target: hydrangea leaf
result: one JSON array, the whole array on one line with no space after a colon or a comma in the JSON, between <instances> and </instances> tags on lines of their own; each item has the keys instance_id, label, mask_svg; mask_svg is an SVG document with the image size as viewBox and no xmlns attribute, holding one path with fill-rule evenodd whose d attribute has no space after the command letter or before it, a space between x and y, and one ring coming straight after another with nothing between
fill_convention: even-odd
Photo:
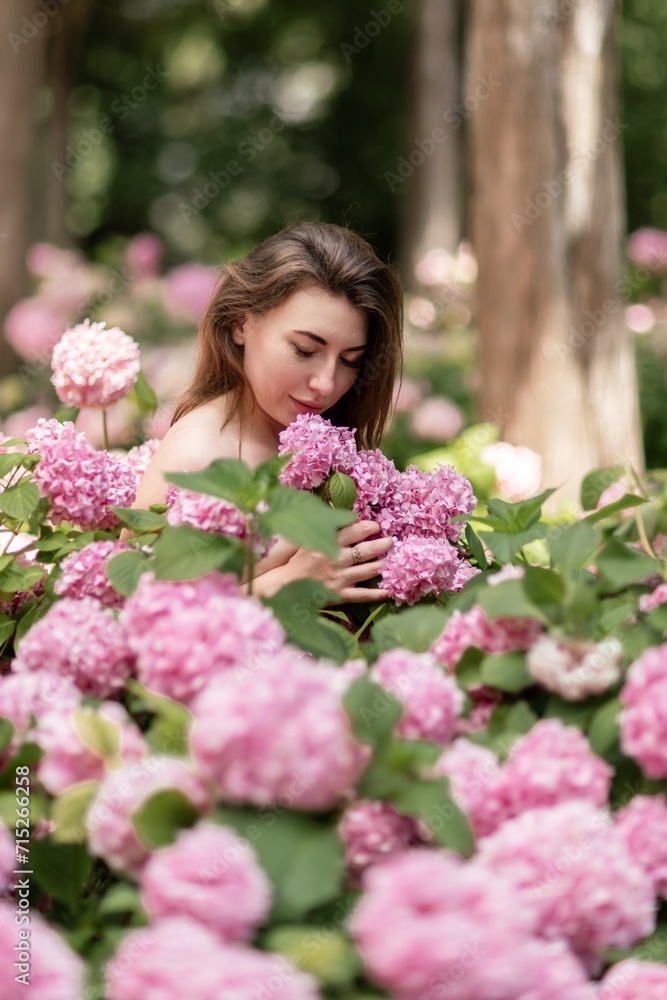
<instances>
[{"instance_id":1,"label":"hydrangea leaf","mask_svg":"<svg viewBox=\"0 0 667 1000\"><path fill-rule=\"evenodd\" d=\"M395 698L381 687L370 680L368 673L364 673L349 686L343 697L343 705L351 721L353 730L358 740L377 748L387 744L403 713L403 708L399 700Z\"/></svg>"},{"instance_id":2,"label":"hydrangea leaf","mask_svg":"<svg viewBox=\"0 0 667 1000\"><path fill-rule=\"evenodd\" d=\"M269 499L269 509L257 518L270 535L279 535L296 545L309 550L321 552L334 560L338 558L339 548L337 530L352 523L358 518L356 512L331 507L311 493L277 485L271 492Z\"/></svg>"},{"instance_id":3,"label":"hydrangea leaf","mask_svg":"<svg viewBox=\"0 0 667 1000\"><path fill-rule=\"evenodd\" d=\"M612 537L604 547L598 556L596 562L602 577L601 588L601 593L612 593L622 589L631 583L638 581L650 575L656 571L657 565L656 561L646 554Z\"/></svg>"},{"instance_id":4,"label":"hydrangea leaf","mask_svg":"<svg viewBox=\"0 0 667 1000\"><path fill-rule=\"evenodd\" d=\"M85 825L86 816L99 787L98 781L85 781L73 785L55 799L52 807L51 818L55 825L51 838L58 843L80 843L85 841L87 835Z\"/></svg>"},{"instance_id":5,"label":"hydrangea leaf","mask_svg":"<svg viewBox=\"0 0 667 1000\"><path fill-rule=\"evenodd\" d=\"M27 521L40 500L39 490L30 477L24 477L14 485L7 488L0 492L0 509L7 515L20 521Z\"/></svg>"},{"instance_id":6,"label":"hydrangea leaf","mask_svg":"<svg viewBox=\"0 0 667 1000\"><path fill-rule=\"evenodd\" d=\"M188 525L166 528L154 545L152 570L158 580L188 580L195 579L215 569L222 569L233 561L242 559L242 544L236 539L225 536L203 532Z\"/></svg>"},{"instance_id":7,"label":"hydrangea leaf","mask_svg":"<svg viewBox=\"0 0 667 1000\"><path fill-rule=\"evenodd\" d=\"M132 822L139 838L144 845L153 850L173 842L179 830L193 826L200 816L198 810L184 793L174 787L159 791L147 798L132 815Z\"/></svg>"},{"instance_id":8,"label":"hydrangea leaf","mask_svg":"<svg viewBox=\"0 0 667 1000\"><path fill-rule=\"evenodd\" d=\"M583 510L592 510L597 507L599 501L605 490L621 479L625 472L624 466L617 465L611 467L593 470L586 475L582 481L580 491L581 506Z\"/></svg>"},{"instance_id":9,"label":"hydrangea leaf","mask_svg":"<svg viewBox=\"0 0 667 1000\"><path fill-rule=\"evenodd\" d=\"M406 784L400 792L391 799L392 804L400 813L414 817L424 821L432 832L437 845L448 848L465 857L470 857L473 852L473 836L468 820L452 799L448 778L440 777L434 780L414 780Z\"/></svg>"},{"instance_id":10,"label":"hydrangea leaf","mask_svg":"<svg viewBox=\"0 0 667 1000\"><path fill-rule=\"evenodd\" d=\"M275 926L268 933L264 941L264 945L268 951L284 955L296 967L316 977L323 982L339 985L351 983L363 970L363 965L360 957L350 941L341 931L324 930L320 925L292 925Z\"/></svg>"},{"instance_id":11,"label":"hydrangea leaf","mask_svg":"<svg viewBox=\"0 0 667 1000\"><path fill-rule=\"evenodd\" d=\"M518 652L510 652L499 654L490 654L484 657L481 664L481 675L482 683L506 692L515 692L534 685L535 681L528 671L526 665L525 654Z\"/></svg>"},{"instance_id":12,"label":"hydrangea leaf","mask_svg":"<svg viewBox=\"0 0 667 1000\"><path fill-rule=\"evenodd\" d=\"M65 904L71 912L76 912L81 905L82 893L91 872L93 859L84 846L70 843L55 842L51 836L32 840L30 847L30 863L35 881L48 895Z\"/></svg>"},{"instance_id":13,"label":"hydrangea leaf","mask_svg":"<svg viewBox=\"0 0 667 1000\"><path fill-rule=\"evenodd\" d=\"M593 751L599 755L604 757L617 746L620 734L619 723L619 718L622 707L619 698L612 698L594 713L588 729L588 739Z\"/></svg>"}]
</instances>

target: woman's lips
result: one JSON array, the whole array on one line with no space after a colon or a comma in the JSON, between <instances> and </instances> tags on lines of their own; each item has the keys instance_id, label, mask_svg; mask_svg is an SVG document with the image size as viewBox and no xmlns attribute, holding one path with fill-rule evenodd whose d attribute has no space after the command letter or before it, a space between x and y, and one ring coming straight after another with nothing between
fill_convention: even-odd
<instances>
[{"instance_id":1,"label":"woman's lips","mask_svg":"<svg viewBox=\"0 0 667 1000\"><path fill-rule=\"evenodd\" d=\"M308 404L300 401L290 396L295 405L301 409L305 412L317 413L321 412L325 408L322 406L317 406Z\"/></svg>"}]
</instances>

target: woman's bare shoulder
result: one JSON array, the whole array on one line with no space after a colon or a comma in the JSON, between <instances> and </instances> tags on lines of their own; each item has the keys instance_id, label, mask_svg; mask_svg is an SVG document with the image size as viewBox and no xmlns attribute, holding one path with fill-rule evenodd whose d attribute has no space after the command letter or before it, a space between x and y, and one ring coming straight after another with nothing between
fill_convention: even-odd
<instances>
[{"instance_id":1,"label":"woman's bare shoulder","mask_svg":"<svg viewBox=\"0 0 667 1000\"><path fill-rule=\"evenodd\" d=\"M170 427L155 453L156 464L166 472L168 462L170 471L176 471L173 462L177 459L186 463L182 472L194 465L198 468L203 468L216 458L237 457L239 441L229 425L221 430L225 415L224 407L219 398L201 405L186 414Z\"/></svg>"}]
</instances>

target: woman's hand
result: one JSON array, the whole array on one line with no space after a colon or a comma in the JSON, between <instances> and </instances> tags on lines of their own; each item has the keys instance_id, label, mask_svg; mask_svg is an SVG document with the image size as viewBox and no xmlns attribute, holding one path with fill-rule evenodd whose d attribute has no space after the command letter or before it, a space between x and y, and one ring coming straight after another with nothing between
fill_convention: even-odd
<instances>
[{"instance_id":1,"label":"woman's hand","mask_svg":"<svg viewBox=\"0 0 667 1000\"><path fill-rule=\"evenodd\" d=\"M391 538L371 539L379 530L379 525L370 521L359 521L338 531L339 557L335 563L322 553L301 548L290 558L285 569L292 579L310 578L320 581L339 596L339 603L364 603L386 600L391 596L388 590L361 587L355 585L379 575L382 565L381 557L394 545Z\"/></svg>"}]
</instances>

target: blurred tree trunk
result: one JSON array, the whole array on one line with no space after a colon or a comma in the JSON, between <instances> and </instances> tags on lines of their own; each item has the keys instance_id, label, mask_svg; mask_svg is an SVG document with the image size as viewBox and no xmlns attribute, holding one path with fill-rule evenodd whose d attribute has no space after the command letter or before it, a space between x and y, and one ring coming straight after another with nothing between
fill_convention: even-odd
<instances>
[{"instance_id":1,"label":"blurred tree trunk","mask_svg":"<svg viewBox=\"0 0 667 1000\"><path fill-rule=\"evenodd\" d=\"M422 152L425 157L408 179L402 205L403 253L407 285L414 284L415 266L428 250L439 247L454 253L461 238L462 216L461 171L461 118L457 108L461 98L461 82L460 37L461 9L460 0L417 0L412 89L413 99L408 148L418 161Z\"/></svg>"},{"instance_id":2,"label":"blurred tree trunk","mask_svg":"<svg viewBox=\"0 0 667 1000\"><path fill-rule=\"evenodd\" d=\"M30 168L36 133L34 109L38 90L42 79L45 29L36 27L31 20L38 8L35 0L4 0L0 7L0 37L3 41L3 53L0 63L0 328L11 305L24 293L26 286L25 254L31 239L31 201ZM16 369L17 359L3 338L0 338L0 377Z\"/></svg>"},{"instance_id":3,"label":"blurred tree trunk","mask_svg":"<svg viewBox=\"0 0 667 1000\"><path fill-rule=\"evenodd\" d=\"M505 440L531 447L543 456L545 486L565 486L568 496L575 496L582 476L593 467L630 461L640 469L643 463L633 348L623 320L623 246L625 227L621 156L623 124L618 118L615 27L618 11L614 0L579 0L575 6L552 0L530 5L520 0L472 0L466 86L484 72L499 82L495 100L483 102L469 120L472 236L479 263L479 321L481 337L481 405L484 418L500 422Z\"/></svg>"}]
</instances>

